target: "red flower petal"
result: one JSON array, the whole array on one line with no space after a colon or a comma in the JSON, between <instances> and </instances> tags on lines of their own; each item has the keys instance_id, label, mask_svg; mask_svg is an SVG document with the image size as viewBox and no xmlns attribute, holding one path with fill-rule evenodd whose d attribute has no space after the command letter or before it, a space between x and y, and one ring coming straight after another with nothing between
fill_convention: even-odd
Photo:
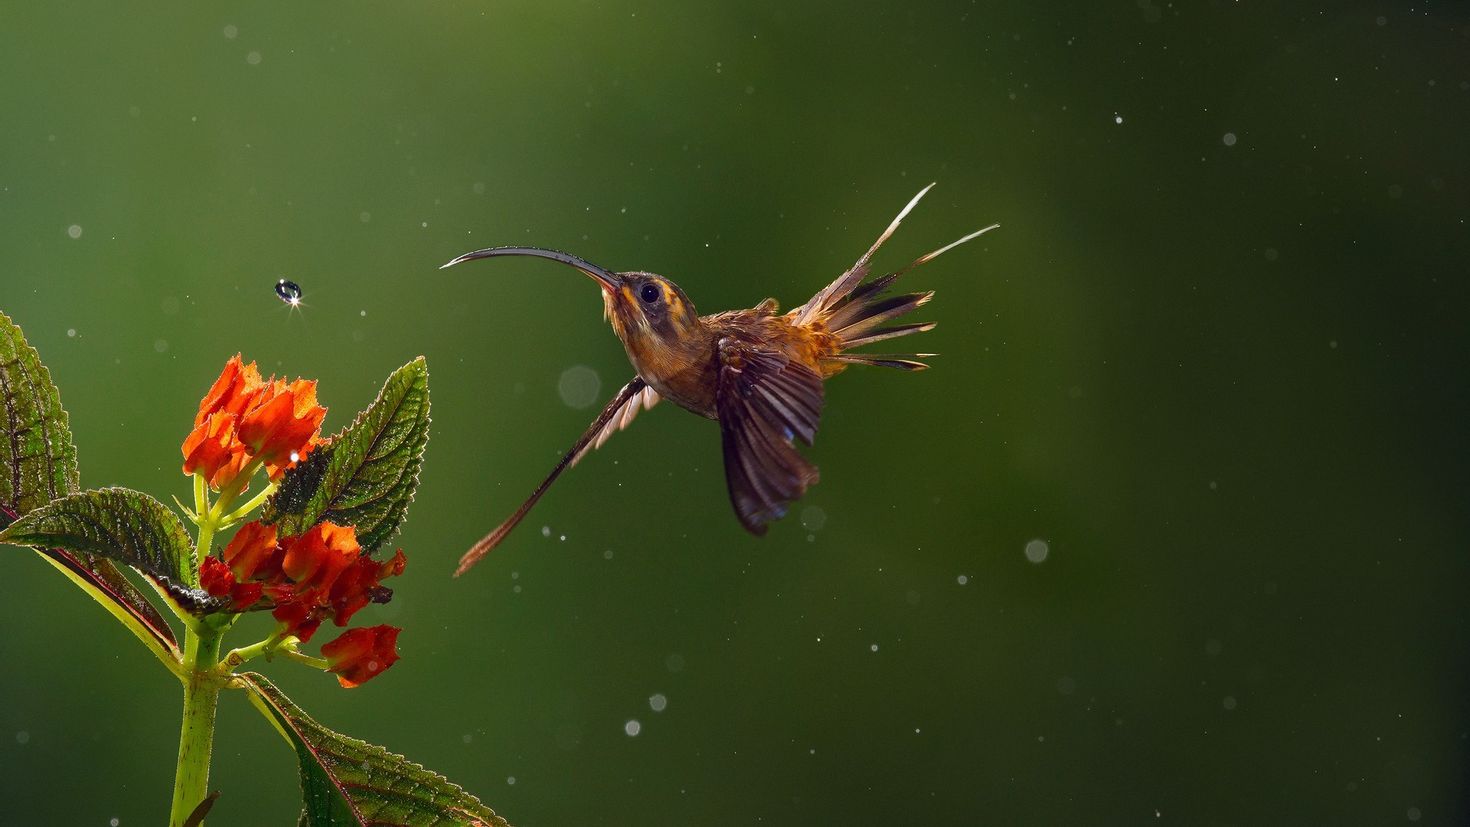
<instances>
[{"instance_id":1,"label":"red flower petal","mask_svg":"<svg viewBox=\"0 0 1470 827\"><path fill-rule=\"evenodd\" d=\"M227 565L216 557L206 557L200 566L200 577L201 587L213 597L229 597L231 610L237 613L244 611L256 603L263 594L262 583L238 583Z\"/></svg>"},{"instance_id":2,"label":"red flower petal","mask_svg":"<svg viewBox=\"0 0 1470 827\"><path fill-rule=\"evenodd\" d=\"M359 557L360 548L356 540L354 527L324 522L316 525L300 536L288 540L282 564L283 570L297 585L300 590L319 590L326 594L340 574Z\"/></svg>"},{"instance_id":3,"label":"red flower petal","mask_svg":"<svg viewBox=\"0 0 1470 827\"><path fill-rule=\"evenodd\" d=\"M385 602L385 594L391 597L391 592L379 585L387 577L401 575L406 566L406 557L400 548L390 560L380 563L364 555L360 557L339 576L331 588L330 601L334 611L333 622L339 627L348 625L353 614L374 600Z\"/></svg>"},{"instance_id":4,"label":"red flower petal","mask_svg":"<svg viewBox=\"0 0 1470 827\"><path fill-rule=\"evenodd\" d=\"M241 527L222 552L222 557L238 580L279 581L282 577L282 554L278 544L276 527L252 520Z\"/></svg>"},{"instance_id":5,"label":"red flower petal","mask_svg":"<svg viewBox=\"0 0 1470 827\"><path fill-rule=\"evenodd\" d=\"M353 688L380 674L394 664L399 658L396 649L396 642L400 629L392 626L381 625L373 627L350 629L322 648L322 653L329 663L329 671L338 675L339 683L345 688Z\"/></svg>"},{"instance_id":6,"label":"red flower petal","mask_svg":"<svg viewBox=\"0 0 1470 827\"><path fill-rule=\"evenodd\" d=\"M271 615L281 624L281 634L286 635L293 635L303 642L309 641L322 622L323 614L319 609L313 594L308 593L295 596L288 600L279 601Z\"/></svg>"},{"instance_id":7,"label":"red flower petal","mask_svg":"<svg viewBox=\"0 0 1470 827\"><path fill-rule=\"evenodd\" d=\"M199 424L215 413L225 412L238 416L247 409L264 386L255 363L243 365L240 354L236 354L227 363L220 376L201 401L195 424Z\"/></svg>"},{"instance_id":8,"label":"red flower petal","mask_svg":"<svg viewBox=\"0 0 1470 827\"><path fill-rule=\"evenodd\" d=\"M244 465L243 445L236 439L234 415L223 412L216 412L198 424L180 446L184 457L183 472L187 475L202 473L216 490L235 479Z\"/></svg>"},{"instance_id":9,"label":"red flower petal","mask_svg":"<svg viewBox=\"0 0 1470 827\"><path fill-rule=\"evenodd\" d=\"M205 557L200 566L200 586L212 596L222 596L227 595L236 582L235 578L223 561L214 557Z\"/></svg>"},{"instance_id":10,"label":"red flower petal","mask_svg":"<svg viewBox=\"0 0 1470 827\"><path fill-rule=\"evenodd\" d=\"M274 380L262 391L255 405L244 413L239 424L239 437L252 455L266 463L273 479L278 478L284 470L303 456L316 441L326 409L316 403L316 381L299 379L289 383L282 380Z\"/></svg>"}]
</instances>

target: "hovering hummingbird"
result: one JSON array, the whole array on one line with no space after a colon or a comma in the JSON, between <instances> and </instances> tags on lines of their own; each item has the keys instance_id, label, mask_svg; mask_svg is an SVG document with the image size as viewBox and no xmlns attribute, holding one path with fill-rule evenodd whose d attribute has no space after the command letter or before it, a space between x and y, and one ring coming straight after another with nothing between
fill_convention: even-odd
<instances>
[{"instance_id":1,"label":"hovering hummingbird","mask_svg":"<svg viewBox=\"0 0 1470 827\"><path fill-rule=\"evenodd\" d=\"M823 381L855 364L921 371L929 366L920 360L933 354L880 355L850 352L859 346L933 329L934 322L882 326L930 301L932 291L885 296L884 292L904 273L999 226L995 223L916 259L904 268L867 281L872 257L933 184L915 195L857 263L802 305L782 315L771 297L752 308L700 316L682 289L661 275L640 271L614 272L567 253L535 247L504 246L472 251L447 262L441 269L470 260L503 256L537 256L572 266L599 283L606 316L637 373L613 398L539 486L511 516L463 555L454 575L461 575L503 540L561 474L662 398L720 424L727 488L738 519L746 529L759 536L818 480L818 469L794 449L793 439L812 445L823 406Z\"/></svg>"}]
</instances>

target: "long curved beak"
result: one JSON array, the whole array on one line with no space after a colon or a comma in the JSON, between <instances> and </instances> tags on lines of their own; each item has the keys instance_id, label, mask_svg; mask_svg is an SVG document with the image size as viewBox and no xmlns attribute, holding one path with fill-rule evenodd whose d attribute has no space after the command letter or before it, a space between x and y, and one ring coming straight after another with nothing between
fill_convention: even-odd
<instances>
[{"instance_id":1,"label":"long curved beak","mask_svg":"<svg viewBox=\"0 0 1470 827\"><path fill-rule=\"evenodd\" d=\"M604 291L609 294L616 293L621 284L619 275L571 254L543 248L511 246L503 246L472 251L459 256L441 266L442 269L470 260L503 256L526 256L546 258L571 266L597 281Z\"/></svg>"}]
</instances>

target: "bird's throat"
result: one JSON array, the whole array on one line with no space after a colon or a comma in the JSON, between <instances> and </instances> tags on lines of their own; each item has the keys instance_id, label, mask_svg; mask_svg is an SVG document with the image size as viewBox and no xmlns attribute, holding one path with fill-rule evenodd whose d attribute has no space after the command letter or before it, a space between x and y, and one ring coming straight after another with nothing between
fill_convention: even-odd
<instances>
[{"instance_id":1,"label":"bird's throat","mask_svg":"<svg viewBox=\"0 0 1470 827\"><path fill-rule=\"evenodd\" d=\"M709 417L714 415L713 389L715 385L716 359L713 332L702 320L696 319L692 325L675 331L648 329L630 325L620 332L628 358L640 376L661 396L693 412Z\"/></svg>"}]
</instances>

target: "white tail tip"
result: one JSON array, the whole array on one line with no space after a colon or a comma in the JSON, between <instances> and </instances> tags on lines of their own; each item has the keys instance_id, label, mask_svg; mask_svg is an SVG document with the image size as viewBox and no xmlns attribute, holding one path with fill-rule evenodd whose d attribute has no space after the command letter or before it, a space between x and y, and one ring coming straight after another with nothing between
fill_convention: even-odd
<instances>
[{"instance_id":1,"label":"white tail tip","mask_svg":"<svg viewBox=\"0 0 1470 827\"><path fill-rule=\"evenodd\" d=\"M910 267L915 267L928 262L948 251L999 227L999 223L995 223L965 236L940 248L918 258Z\"/></svg>"}]
</instances>

